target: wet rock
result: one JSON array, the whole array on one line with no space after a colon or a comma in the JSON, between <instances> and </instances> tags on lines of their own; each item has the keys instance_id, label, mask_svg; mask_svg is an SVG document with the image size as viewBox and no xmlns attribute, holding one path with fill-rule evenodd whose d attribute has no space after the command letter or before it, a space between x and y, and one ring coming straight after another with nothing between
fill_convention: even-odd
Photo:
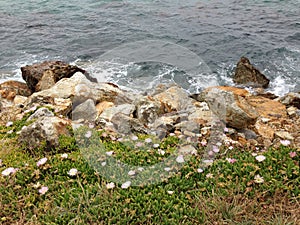
<instances>
[{"instance_id":1,"label":"wet rock","mask_svg":"<svg viewBox=\"0 0 300 225\"><path fill-rule=\"evenodd\" d=\"M82 119L86 121L93 122L95 122L97 115L97 111L93 100L91 99L89 99L84 102L78 105L73 109L72 114L72 121Z\"/></svg>"},{"instance_id":2,"label":"wet rock","mask_svg":"<svg viewBox=\"0 0 300 225\"><path fill-rule=\"evenodd\" d=\"M255 87L260 87L267 88L269 84L270 80L250 63L249 59L245 57L242 57L238 63L235 72L233 79L234 83Z\"/></svg>"},{"instance_id":3,"label":"wet rock","mask_svg":"<svg viewBox=\"0 0 300 225\"><path fill-rule=\"evenodd\" d=\"M216 115L222 120L225 121L228 126L235 128L241 129L255 123L259 115L256 111L255 108L250 105L245 99L243 95L248 95L248 92L237 88L219 87L212 87L214 88L209 88L203 91L202 95L212 111ZM242 95L239 95L235 93L242 93Z\"/></svg>"},{"instance_id":4,"label":"wet rock","mask_svg":"<svg viewBox=\"0 0 300 225\"><path fill-rule=\"evenodd\" d=\"M46 61L44 62L31 65L27 65L23 67L21 67L22 76L23 78L26 82L29 88L32 92L40 91L63 78L69 78L74 74L77 72L85 73L86 71L76 66L73 66L61 61ZM47 84L46 81L51 81L51 83ZM41 80L41 82L37 87L37 85Z\"/></svg>"},{"instance_id":5,"label":"wet rock","mask_svg":"<svg viewBox=\"0 0 300 225\"><path fill-rule=\"evenodd\" d=\"M42 146L45 146L47 150L51 150L51 148L55 148L59 146L59 137L62 135L70 135L68 129L71 124L69 120L64 119L56 117L39 117L36 121L29 125L25 127L23 127L18 138L19 143L26 148L30 150L33 150Z\"/></svg>"},{"instance_id":6,"label":"wet rock","mask_svg":"<svg viewBox=\"0 0 300 225\"><path fill-rule=\"evenodd\" d=\"M27 97L31 95L31 91L26 84L18 81L7 81L5 82L0 84L0 95L1 97L11 101L15 98L16 95L26 96Z\"/></svg>"}]
</instances>

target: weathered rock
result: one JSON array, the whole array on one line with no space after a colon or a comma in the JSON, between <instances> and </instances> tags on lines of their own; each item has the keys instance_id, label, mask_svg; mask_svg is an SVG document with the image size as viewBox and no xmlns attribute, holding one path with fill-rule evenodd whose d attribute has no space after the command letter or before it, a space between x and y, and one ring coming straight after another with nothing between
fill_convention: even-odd
<instances>
[{"instance_id":1,"label":"weathered rock","mask_svg":"<svg viewBox=\"0 0 300 225\"><path fill-rule=\"evenodd\" d=\"M276 119L283 118L287 117L286 108L283 104L274 100L272 100L259 96L248 96L250 97L246 97L247 102L252 106L253 106L258 113L260 117L263 117L272 119Z\"/></svg>"},{"instance_id":2,"label":"weathered rock","mask_svg":"<svg viewBox=\"0 0 300 225\"><path fill-rule=\"evenodd\" d=\"M44 145L49 151L51 148L55 148L59 146L59 137L62 135L70 135L67 127L71 125L70 121L68 120L56 117L39 117L36 121L29 125L25 127L23 127L18 138L19 143L23 146L30 150L33 150L40 147Z\"/></svg>"},{"instance_id":3,"label":"weathered rock","mask_svg":"<svg viewBox=\"0 0 300 225\"><path fill-rule=\"evenodd\" d=\"M225 121L229 126L240 129L248 126L255 123L259 115L256 111L255 108L250 105L245 99L246 98L234 93L237 92L242 92L244 96L248 93L237 89L239 88L216 87L212 87L214 88L209 88L203 91L201 94L205 99L213 113L219 117L220 119Z\"/></svg>"},{"instance_id":4,"label":"weathered rock","mask_svg":"<svg viewBox=\"0 0 300 225\"><path fill-rule=\"evenodd\" d=\"M151 124L163 113L162 106L159 102L149 97L143 97L134 102L134 103L136 106L136 116L142 123L147 124Z\"/></svg>"},{"instance_id":5,"label":"weathered rock","mask_svg":"<svg viewBox=\"0 0 300 225\"><path fill-rule=\"evenodd\" d=\"M14 99L16 95L26 96L26 97L31 95L31 91L26 84L18 81L7 81L5 82L0 84L0 97L7 99L11 101Z\"/></svg>"},{"instance_id":6,"label":"weathered rock","mask_svg":"<svg viewBox=\"0 0 300 225\"><path fill-rule=\"evenodd\" d=\"M300 109L300 93L289 93L284 96L280 98L279 97L279 102L280 102L285 105L288 106L293 106L299 109Z\"/></svg>"},{"instance_id":7,"label":"weathered rock","mask_svg":"<svg viewBox=\"0 0 300 225\"><path fill-rule=\"evenodd\" d=\"M96 105L97 115L98 116L105 110L108 108L112 107L113 105L114 107L114 103L106 101L102 101L104 102L101 102Z\"/></svg>"},{"instance_id":8,"label":"weathered rock","mask_svg":"<svg viewBox=\"0 0 300 225\"><path fill-rule=\"evenodd\" d=\"M274 136L274 129L270 127L270 126L266 124L261 121L257 121L255 124L255 128L257 133L259 133L257 134L263 137L263 138L273 140Z\"/></svg>"},{"instance_id":9,"label":"weathered rock","mask_svg":"<svg viewBox=\"0 0 300 225\"><path fill-rule=\"evenodd\" d=\"M41 117L50 117L54 116L54 113L49 110L50 109L45 108L41 107L43 108L40 108L33 113L27 120L28 121L40 118Z\"/></svg>"},{"instance_id":10,"label":"weathered rock","mask_svg":"<svg viewBox=\"0 0 300 225\"><path fill-rule=\"evenodd\" d=\"M250 86L267 88L269 84L270 80L266 78L267 77L263 74L251 64L248 58L244 57L242 57L238 63L235 72L233 79L234 83Z\"/></svg>"},{"instance_id":11,"label":"weathered rock","mask_svg":"<svg viewBox=\"0 0 300 225\"><path fill-rule=\"evenodd\" d=\"M164 110L166 112L178 111L185 110L189 107L192 106L192 101L193 101L188 95L186 91L184 91L181 87L175 86L173 86L160 93L153 96L153 98L161 103Z\"/></svg>"},{"instance_id":12,"label":"weathered rock","mask_svg":"<svg viewBox=\"0 0 300 225\"><path fill-rule=\"evenodd\" d=\"M85 73L86 71L76 66L73 66L61 61L45 61L45 62L21 67L22 75L23 78L26 82L30 90L33 92L37 91L42 90L43 85L47 85L45 84L47 83L43 82L37 86L37 85L43 77L43 81L50 80L55 83L61 79L64 78L70 78L74 73L79 72Z\"/></svg>"},{"instance_id":13,"label":"weathered rock","mask_svg":"<svg viewBox=\"0 0 300 225\"><path fill-rule=\"evenodd\" d=\"M285 139L289 140L293 140L294 138L289 132L285 131L276 131L275 133L275 137L276 136L284 140L287 140Z\"/></svg>"},{"instance_id":14,"label":"weathered rock","mask_svg":"<svg viewBox=\"0 0 300 225\"><path fill-rule=\"evenodd\" d=\"M28 97L23 96L19 95L16 95L13 102L14 104L14 105L22 107L24 107L24 103L27 101Z\"/></svg>"},{"instance_id":15,"label":"weathered rock","mask_svg":"<svg viewBox=\"0 0 300 225\"><path fill-rule=\"evenodd\" d=\"M114 130L116 133L127 134L127 135L135 132L144 133L149 133L148 129L145 128L145 127L138 119L134 118L131 117L122 113L117 113L111 118L111 122L113 125Z\"/></svg>"},{"instance_id":16,"label":"weathered rock","mask_svg":"<svg viewBox=\"0 0 300 225\"><path fill-rule=\"evenodd\" d=\"M73 109L72 114L72 120L77 120L82 119L86 121L93 122L95 122L97 116L97 112L94 101L91 99L89 99L84 102L78 105Z\"/></svg>"},{"instance_id":17,"label":"weathered rock","mask_svg":"<svg viewBox=\"0 0 300 225\"><path fill-rule=\"evenodd\" d=\"M35 87L35 90L36 92L48 89L55 85L55 84L57 81L55 75L52 70L46 70L43 74L41 78Z\"/></svg>"},{"instance_id":18,"label":"weathered rock","mask_svg":"<svg viewBox=\"0 0 300 225\"><path fill-rule=\"evenodd\" d=\"M33 94L29 97L28 101L32 103L36 100L34 99L50 97L57 98L63 98L65 99L70 98L73 102L76 105L80 104L88 99L92 99L96 104L103 101L108 101L112 102L116 101L120 102L124 102L128 101L126 94L118 88L112 85L105 83L93 83L86 79L86 77L81 73L77 72L70 78L64 78L58 81L54 86L50 88Z\"/></svg>"},{"instance_id":19,"label":"weathered rock","mask_svg":"<svg viewBox=\"0 0 300 225\"><path fill-rule=\"evenodd\" d=\"M103 113L101 113L97 120L103 120L103 119L107 121L111 121L114 116L116 115L123 114L127 116L131 116L132 118L132 115L135 110L135 105L131 104L123 104L121 105L110 107L104 110Z\"/></svg>"}]
</instances>

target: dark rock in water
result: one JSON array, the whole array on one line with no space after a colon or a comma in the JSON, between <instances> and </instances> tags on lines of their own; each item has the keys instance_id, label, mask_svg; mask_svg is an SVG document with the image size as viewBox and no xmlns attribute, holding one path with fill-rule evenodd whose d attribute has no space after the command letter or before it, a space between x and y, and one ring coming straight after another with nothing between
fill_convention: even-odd
<instances>
[{"instance_id":1,"label":"dark rock in water","mask_svg":"<svg viewBox=\"0 0 300 225\"><path fill-rule=\"evenodd\" d=\"M81 72L90 80L97 83L96 79L89 76L86 71L76 66L73 66L61 61L45 61L45 62L21 67L22 75L23 78L32 92L40 91L46 88L50 88L52 84L58 81L63 78L69 78L77 72ZM50 79L51 83L48 83Z\"/></svg>"},{"instance_id":2,"label":"dark rock in water","mask_svg":"<svg viewBox=\"0 0 300 225\"><path fill-rule=\"evenodd\" d=\"M31 91L26 84L18 81L7 81L1 84L0 85L0 96L9 100L13 100L16 95L20 95L25 96L27 97L31 95Z\"/></svg>"},{"instance_id":3,"label":"dark rock in water","mask_svg":"<svg viewBox=\"0 0 300 225\"><path fill-rule=\"evenodd\" d=\"M246 85L254 87L260 87L267 88L269 84L270 80L250 63L249 59L245 57L242 57L238 63L235 72L233 79L234 82L238 84Z\"/></svg>"}]
</instances>

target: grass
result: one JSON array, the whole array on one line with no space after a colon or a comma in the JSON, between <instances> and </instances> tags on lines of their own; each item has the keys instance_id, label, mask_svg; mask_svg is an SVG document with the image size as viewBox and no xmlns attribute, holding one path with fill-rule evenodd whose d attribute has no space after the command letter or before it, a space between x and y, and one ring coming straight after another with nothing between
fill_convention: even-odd
<instances>
[{"instance_id":1,"label":"grass","mask_svg":"<svg viewBox=\"0 0 300 225\"><path fill-rule=\"evenodd\" d=\"M246 149L222 149L219 155L210 166L204 169L201 159L204 148L197 146L198 154L193 156L185 163L174 163L178 146L184 144L177 137L169 136L161 141L157 140L150 136L138 135L134 138L120 141L115 137L104 131L89 133L89 138L77 139L77 143L70 137L61 137L59 151L46 152L39 148L34 154L18 146L16 133L25 121L15 123L12 127L0 127L0 158L2 162L0 173L9 167L19 168L16 172L8 176L0 176L0 224L160 224L294 224L300 224L300 182L299 171L300 151L282 146L278 149L269 149L263 152L252 152ZM174 171L173 176L164 176L159 180L166 167ZM127 174L131 170L139 171L136 168L144 168L144 171L133 176ZM47 157L47 163L37 167L37 162L43 157ZM152 179L148 185L134 186L141 183L147 179L140 174ZM131 186L126 189L122 188L121 184L128 180L132 181ZM67 173L73 168L77 168L78 174L72 177ZM267 157L261 162L257 161L253 153ZM261 183L255 182L255 175L259 175L265 180ZM45 186L50 189L44 194L39 193L41 186ZM108 189L106 185L113 181L116 186L112 189ZM237 162L231 163L225 158L233 158ZM68 158L62 158L61 153L68 153ZM297 152L296 156L291 157L290 152ZM122 163L130 166L116 167ZM169 158L174 160L169 162L164 160ZM162 165L151 170L157 164ZM199 172L198 168L203 168L203 172ZM159 144L155 148L152 144ZM82 134L86 135L86 129ZM174 158L170 157L175 154Z\"/></svg>"}]
</instances>

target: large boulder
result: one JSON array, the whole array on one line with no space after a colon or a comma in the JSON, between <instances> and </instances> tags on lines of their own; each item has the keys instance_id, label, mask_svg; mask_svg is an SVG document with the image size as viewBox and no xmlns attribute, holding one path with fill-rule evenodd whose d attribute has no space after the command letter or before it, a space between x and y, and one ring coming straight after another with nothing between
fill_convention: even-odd
<instances>
[{"instance_id":1,"label":"large boulder","mask_svg":"<svg viewBox=\"0 0 300 225\"><path fill-rule=\"evenodd\" d=\"M248 92L242 89L235 88L231 87L213 87L205 90L201 93L201 97L208 103L210 109L216 115L229 126L239 129L248 127L250 125L254 124L259 115L253 106L250 105L246 100L244 96L249 94Z\"/></svg>"},{"instance_id":2,"label":"large boulder","mask_svg":"<svg viewBox=\"0 0 300 225\"><path fill-rule=\"evenodd\" d=\"M46 61L44 62L31 65L27 65L23 67L21 67L22 75L23 78L26 82L29 88L32 92L40 91L49 88L62 78L69 78L74 74L77 72L81 72L85 74L87 72L86 71L76 66L70 65L64 62L60 61ZM88 78L92 78L88 76ZM96 79L93 81L97 81Z\"/></svg>"},{"instance_id":3,"label":"large boulder","mask_svg":"<svg viewBox=\"0 0 300 225\"><path fill-rule=\"evenodd\" d=\"M189 107L192 106L193 99L189 97L188 93L185 90L178 86L173 86L165 90L160 93L154 95L153 98L156 101L160 102L164 111L169 113L169 112L185 110Z\"/></svg>"},{"instance_id":4,"label":"large boulder","mask_svg":"<svg viewBox=\"0 0 300 225\"><path fill-rule=\"evenodd\" d=\"M234 83L255 87L260 87L267 88L269 84L270 80L250 63L249 59L245 57L242 57L238 63L235 72L233 79Z\"/></svg>"},{"instance_id":5,"label":"large boulder","mask_svg":"<svg viewBox=\"0 0 300 225\"><path fill-rule=\"evenodd\" d=\"M86 121L93 122L95 122L97 116L97 112L94 101L91 99L89 99L75 107L72 112L72 120L77 120L82 119Z\"/></svg>"},{"instance_id":6,"label":"large boulder","mask_svg":"<svg viewBox=\"0 0 300 225\"><path fill-rule=\"evenodd\" d=\"M45 116L44 117L40 117L35 121L31 124L25 127L23 127L18 138L19 143L23 146L30 150L34 150L44 145L49 151L53 148L59 147L59 137L62 135L70 135L68 128L72 123L68 120L52 116L49 117Z\"/></svg>"},{"instance_id":7,"label":"large boulder","mask_svg":"<svg viewBox=\"0 0 300 225\"><path fill-rule=\"evenodd\" d=\"M106 101L115 102L116 100L119 102L123 101L124 102L128 101L126 94L117 87L108 83L95 83L91 82L86 78L84 74L77 72L70 78L64 78L59 81L52 87L48 89L38 92L34 93L29 97L28 101L33 102L37 99L41 99L50 97L55 98L61 98L66 99L70 98L76 105L80 104L88 99L92 99L97 105L99 102Z\"/></svg>"}]
</instances>

